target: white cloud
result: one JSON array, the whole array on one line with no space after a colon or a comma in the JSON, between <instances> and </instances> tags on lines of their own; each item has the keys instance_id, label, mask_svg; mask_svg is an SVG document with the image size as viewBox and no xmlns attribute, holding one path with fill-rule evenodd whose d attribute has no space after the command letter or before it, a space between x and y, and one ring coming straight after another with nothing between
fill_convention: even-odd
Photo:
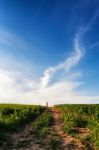
<instances>
[{"instance_id":1,"label":"white cloud","mask_svg":"<svg viewBox=\"0 0 99 150\"><path fill-rule=\"evenodd\" d=\"M64 70L69 71L71 68L72 70L72 66L73 67L78 64L78 63L83 56L84 54L84 49L85 48L81 47L80 42L80 38L79 34L76 34L74 40L74 50L71 54L65 61L65 62L62 63L58 65L58 68L61 69L66 69Z\"/></svg>"},{"instance_id":2,"label":"white cloud","mask_svg":"<svg viewBox=\"0 0 99 150\"><path fill-rule=\"evenodd\" d=\"M29 75L29 72L27 74L27 70L21 70L22 66L19 70L18 68L13 70L14 69L9 68L3 69L3 67L0 71L0 102L4 102L23 103L30 103L41 104L45 104L46 101L49 101L50 104L63 103L74 103L85 102L79 95L79 93L75 92L75 89L82 85L83 83L77 80L82 74L81 72L77 71L73 73L71 72L72 68L78 64L80 60L83 56L84 55L83 51L84 48L80 46L80 38L78 34L76 34L74 41L74 50L69 57L67 57L65 61L55 66L50 67L44 71L43 76L39 77L34 77ZM63 73L64 71L64 75L60 78L59 78L55 81L54 82L53 78L56 78L57 75ZM77 95L79 97L79 101L77 97ZM31 75L32 73L32 72L30 73ZM80 100L81 98L81 102Z\"/></svg>"},{"instance_id":3,"label":"white cloud","mask_svg":"<svg viewBox=\"0 0 99 150\"><path fill-rule=\"evenodd\" d=\"M41 78L41 86L42 88L46 87L55 73L60 71L61 70L68 72L72 69L72 67L76 66L79 62L82 57L83 57L84 53L84 48L80 46L80 39L79 34L76 34L76 35L74 39L74 50L68 58L66 58L66 60L62 63L58 64L57 66L51 67L50 67L44 71L43 76Z\"/></svg>"},{"instance_id":4,"label":"white cloud","mask_svg":"<svg viewBox=\"0 0 99 150\"><path fill-rule=\"evenodd\" d=\"M95 21L96 17L97 17L96 13L94 17L90 20L89 24L84 28L80 29L80 31L75 35L74 42L74 49L70 55L64 61L60 63L55 66L51 66L44 70L41 76L33 77L35 76L29 75L29 70L28 71L24 69L22 70L15 69L9 70L12 68L7 67L6 70L1 66L0 67L2 68L0 71L0 102L5 102L22 103L45 104L46 100L47 101L52 105L52 104L61 103L98 103L99 96L93 96L87 95L84 93L80 93L77 89L84 83L80 81L79 82L78 77L80 78L82 76L82 72L78 70L72 73L72 69L79 64L80 60L81 60L85 53L85 51L84 47L82 43L82 40L85 34L91 27ZM7 36L7 40L0 38L0 40L3 44L3 42L7 44L12 44L10 40L10 43ZM11 40L12 36L12 34L10 38ZM32 74L32 72L30 72L30 74Z\"/></svg>"}]
</instances>

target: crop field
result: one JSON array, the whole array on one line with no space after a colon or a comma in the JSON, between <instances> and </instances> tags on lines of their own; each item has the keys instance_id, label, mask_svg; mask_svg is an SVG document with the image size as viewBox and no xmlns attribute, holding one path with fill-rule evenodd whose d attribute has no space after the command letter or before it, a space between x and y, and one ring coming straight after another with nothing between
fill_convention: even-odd
<instances>
[{"instance_id":1,"label":"crop field","mask_svg":"<svg viewBox=\"0 0 99 150\"><path fill-rule=\"evenodd\" d=\"M61 112L61 116L60 118L61 120L62 125L63 123L62 129L64 132L78 139L85 145L86 149L95 149L99 150L99 105L81 105L77 104L79 105L58 105L54 107L58 108Z\"/></svg>"},{"instance_id":2,"label":"crop field","mask_svg":"<svg viewBox=\"0 0 99 150\"><path fill-rule=\"evenodd\" d=\"M28 105L8 104L0 104L0 150L27 150L31 149L36 150L99 150L99 105L58 105L51 107L46 107L38 105Z\"/></svg>"},{"instance_id":3,"label":"crop field","mask_svg":"<svg viewBox=\"0 0 99 150\"><path fill-rule=\"evenodd\" d=\"M1 147L3 144L5 150L8 144L9 146L9 142L11 146L11 141L9 141L10 139L9 135L12 133L17 132L17 130L18 130L27 123L29 123L29 122L34 120L37 117L43 112L45 108L41 106L31 105L26 105L10 104L0 104L0 143Z\"/></svg>"},{"instance_id":4,"label":"crop field","mask_svg":"<svg viewBox=\"0 0 99 150\"><path fill-rule=\"evenodd\" d=\"M13 105L5 104L7 105L3 104L5 105L0 105L0 129L8 130L12 131L15 130L24 123L28 121L29 121L34 118L38 115L43 111L43 107L38 106L22 105L15 105L11 104Z\"/></svg>"}]
</instances>

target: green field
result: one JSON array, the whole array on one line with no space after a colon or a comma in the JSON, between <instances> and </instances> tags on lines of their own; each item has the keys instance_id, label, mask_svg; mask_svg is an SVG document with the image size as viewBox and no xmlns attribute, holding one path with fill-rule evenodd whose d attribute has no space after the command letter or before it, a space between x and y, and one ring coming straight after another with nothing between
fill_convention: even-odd
<instances>
[{"instance_id":1,"label":"green field","mask_svg":"<svg viewBox=\"0 0 99 150\"><path fill-rule=\"evenodd\" d=\"M58 105L55 107L61 110L61 122L63 123L63 127L62 130L67 133L76 138L80 139L81 141L86 147L88 150L88 147L90 147L94 149L99 149L99 105ZM86 134L82 136L79 135L79 130L81 129L86 129Z\"/></svg>"},{"instance_id":2,"label":"green field","mask_svg":"<svg viewBox=\"0 0 99 150\"><path fill-rule=\"evenodd\" d=\"M3 129L1 130L12 131L19 129L17 128L19 127L23 124L30 121L42 112L44 108L40 106L23 105L5 104L1 104L0 107L0 130Z\"/></svg>"},{"instance_id":3,"label":"green field","mask_svg":"<svg viewBox=\"0 0 99 150\"><path fill-rule=\"evenodd\" d=\"M99 150L99 105L55 105L57 106L47 108L43 106L37 105L28 105L8 104L0 104L0 150L22 150L35 148L35 150L65 150L68 146L69 150L72 145L73 150ZM72 139L72 141L66 144L66 141L70 141L68 140Z\"/></svg>"},{"instance_id":4,"label":"green field","mask_svg":"<svg viewBox=\"0 0 99 150\"><path fill-rule=\"evenodd\" d=\"M11 144L10 134L12 134L18 131L21 127L30 122L34 120L43 112L45 108L41 106L31 105L26 105L10 104L0 104L0 144L5 150L7 146L8 148L9 146L9 150L11 147L10 147L12 143Z\"/></svg>"}]
</instances>

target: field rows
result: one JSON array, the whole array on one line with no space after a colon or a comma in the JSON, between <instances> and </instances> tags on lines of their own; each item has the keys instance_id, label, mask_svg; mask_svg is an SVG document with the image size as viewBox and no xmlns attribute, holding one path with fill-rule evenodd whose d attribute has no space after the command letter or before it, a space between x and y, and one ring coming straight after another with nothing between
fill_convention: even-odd
<instances>
[{"instance_id":1,"label":"field rows","mask_svg":"<svg viewBox=\"0 0 99 150\"><path fill-rule=\"evenodd\" d=\"M42 106L32 105L26 105L4 104L0 104L0 150L23 150L27 149L36 150L68 150L72 146L73 150L99 150L99 105L57 105L53 107L49 108L46 108ZM72 138L72 141L67 144L66 143L71 140Z\"/></svg>"}]
</instances>

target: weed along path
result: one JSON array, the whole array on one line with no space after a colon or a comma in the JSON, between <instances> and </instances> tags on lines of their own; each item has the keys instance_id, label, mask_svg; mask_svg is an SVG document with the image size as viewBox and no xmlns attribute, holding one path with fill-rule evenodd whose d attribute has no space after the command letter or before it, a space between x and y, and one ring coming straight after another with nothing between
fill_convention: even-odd
<instances>
[{"instance_id":1,"label":"weed along path","mask_svg":"<svg viewBox=\"0 0 99 150\"><path fill-rule=\"evenodd\" d=\"M50 107L50 110L52 114L53 118L53 122L52 129L56 134L59 140L60 140L57 147L58 150L58 146L60 150L85 150L85 149L81 142L78 140L67 134L62 131L62 124L60 118L61 113L59 109L57 108L52 107L51 109Z\"/></svg>"}]
</instances>

